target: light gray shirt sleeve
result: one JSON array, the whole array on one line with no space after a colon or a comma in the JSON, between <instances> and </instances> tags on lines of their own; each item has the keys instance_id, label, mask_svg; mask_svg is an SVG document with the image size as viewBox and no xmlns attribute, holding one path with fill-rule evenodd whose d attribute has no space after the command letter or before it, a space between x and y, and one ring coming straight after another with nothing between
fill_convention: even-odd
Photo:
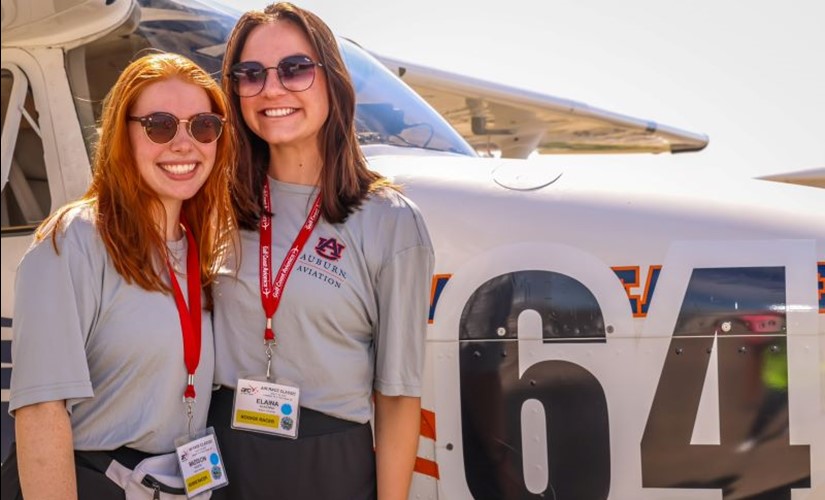
<instances>
[{"instance_id":1,"label":"light gray shirt sleeve","mask_svg":"<svg viewBox=\"0 0 825 500\"><path fill-rule=\"evenodd\" d=\"M385 194L391 208L385 204L379 222L375 224L375 240L384 240L382 264L374 278L375 296L377 307L377 319L374 337L375 367L373 388L388 396L420 396L425 352L427 318L434 259L432 244L421 213L414 203L399 193L389 192Z\"/></svg>"},{"instance_id":2,"label":"light gray shirt sleeve","mask_svg":"<svg viewBox=\"0 0 825 500\"><path fill-rule=\"evenodd\" d=\"M85 207L68 213L58 237L59 256L55 251L50 239L35 244L23 258L18 269L13 327L10 413L21 407L42 402L65 400L70 414L75 450L108 450L126 446L149 453L165 453L175 449L175 440L187 432L189 422L182 399L188 377L185 366L180 318L173 295L159 291L149 291L127 281L116 269L95 226L95 210ZM201 354L194 380L197 398L192 417L192 429L198 431L205 427L214 371L214 346L210 312L202 309ZM178 281L186 289L185 265L187 252L186 238L166 243Z\"/></svg>"},{"instance_id":3,"label":"light gray shirt sleeve","mask_svg":"<svg viewBox=\"0 0 825 500\"><path fill-rule=\"evenodd\" d=\"M432 246L417 246L399 252L383 266L377 280L378 316L378 325L375 341L376 362L374 388L387 396L420 396L424 360L429 291L434 262Z\"/></svg>"},{"instance_id":4,"label":"light gray shirt sleeve","mask_svg":"<svg viewBox=\"0 0 825 500\"><path fill-rule=\"evenodd\" d=\"M94 396L85 350L85 344L97 315L102 266L93 266L88 252L80 249L75 234L59 238L60 255L56 253L50 237L34 245L21 261L16 278L12 352L14 364L11 380L10 414L20 407L47 401L66 400L69 412L76 402Z\"/></svg>"}]
</instances>

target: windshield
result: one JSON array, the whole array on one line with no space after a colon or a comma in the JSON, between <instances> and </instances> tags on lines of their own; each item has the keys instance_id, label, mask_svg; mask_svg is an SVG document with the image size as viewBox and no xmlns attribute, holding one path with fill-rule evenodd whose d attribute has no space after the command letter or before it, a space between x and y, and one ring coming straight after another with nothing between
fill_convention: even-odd
<instances>
[{"instance_id":1,"label":"windshield","mask_svg":"<svg viewBox=\"0 0 825 500\"><path fill-rule=\"evenodd\" d=\"M219 80L226 41L239 15L227 11L226 7L195 0L138 0L138 6L127 21L108 35L67 52L67 68L88 151L91 152L98 135L96 127L101 115L103 98L129 62L146 51L154 49L182 54L195 61ZM388 151L399 151L398 147L475 156L475 152L453 128L417 94L364 50L348 40L339 39L339 44L356 89L356 124L359 140L368 156Z\"/></svg>"},{"instance_id":2,"label":"windshield","mask_svg":"<svg viewBox=\"0 0 825 500\"><path fill-rule=\"evenodd\" d=\"M358 135L361 144L384 144L449 152L474 156L474 151L454 129L428 104L416 93L368 53L348 40L340 40L339 43L357 93L356 120Z\"/></svg>"}]
</instances>

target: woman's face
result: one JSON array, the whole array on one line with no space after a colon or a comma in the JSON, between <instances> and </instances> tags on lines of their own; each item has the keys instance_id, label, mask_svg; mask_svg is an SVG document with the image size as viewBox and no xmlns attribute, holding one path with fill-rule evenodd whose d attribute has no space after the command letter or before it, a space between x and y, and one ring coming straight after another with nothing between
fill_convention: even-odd
<instances>
[{"instance_id":1,"label":"woman's face","mask_svg":"<svg viewBox=\"0 0 825 500\"><path fill-rule=\"evenodd\" d=\"M150 139L139 121L129 121L129 134L135 161L141 176L148 186L157 194L167 210L175 204L179 208L183 201L194 196L206 181L215 163L217 141L206 144L196 140L189 134L187 121L179 123L174 137L166 144L159 144ZM164 112L183 120L188 120L195 115L212 112L211 103L205 89L176 78L158 81L147 86L136 100L130 112L130 117L144 117L157 112Z\"/></svg>"},{"instance_id":2,"label":"woman's face","mask_svg":"<svg viewBox=\"0 0 825 500\"><path fill-rule=\"evenodd\" d=\"M246 123L255 134L273 147L295 147L318 148L318 136L329 112L326 75L323 68L316 66L314 81L310 87L300 92L290 91L284 88L275 69L268 69L263 89L258 95L240 98L241 111ZM257 62L268 68L275 68L285 57L297 55L306 56L317 63L319 59L307 38L299 27L286 19L256 26L250 33L240 54L239 62Z\"/></svg>"}]
</instances>

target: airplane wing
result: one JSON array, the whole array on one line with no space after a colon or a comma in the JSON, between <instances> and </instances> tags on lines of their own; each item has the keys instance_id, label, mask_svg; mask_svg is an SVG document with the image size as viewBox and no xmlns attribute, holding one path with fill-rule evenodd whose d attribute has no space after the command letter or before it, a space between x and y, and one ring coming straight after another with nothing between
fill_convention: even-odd
<instances>
[{"instance_id":1,"label":"airplane wing","mask_svg":"<svg viewBox=\"0 0 825 500\"><path fill-rule=\"evenodd\" d=\"M825 167L806 170L773 174L767 175L760 178L762 179L787 183L811 186L825 189Z\"/></svg>"},{"instance_id":2,"label":"airplane wing","mask_svg":"<svg viewBox=\"0 0 825 500\"><path fill-rule=\"evenodd\" d=\"M700 151L709 143L707 136L592 107L583 103L516 88L409 63L372 53L381 62L400 77L448 120L470 144L482 154L497 151L505 158L525 158L535 150L543 154L576 153L669 153Z\"/></svg>"},{"instance_id":3,"label":"airplane wing","mask_svg":"<svg viewBox=\"0 0 825 500\"><path fill-rule=\"evenodd\" d=\"M36 2L3 0L2 5L2 47L30 47L64 45L70 42L78 43L99 37L121 25L127 17L138 14L133 1L105 2L86 0L78 0L70 2Z\"/></svg>"}]
</instances>

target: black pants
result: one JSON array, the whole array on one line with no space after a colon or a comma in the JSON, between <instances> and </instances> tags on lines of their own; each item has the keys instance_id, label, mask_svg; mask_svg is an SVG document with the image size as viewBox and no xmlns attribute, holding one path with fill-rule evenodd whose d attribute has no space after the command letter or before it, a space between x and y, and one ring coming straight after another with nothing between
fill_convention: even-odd
<instances>
[{"instance_id":1,"label":"black pants","mask_svg":"<svg viewBox=\"0 0 825 500\"><path fill-rule=\"evenodd\" d=\"M371 426L342 420L305 408L301 408L298 440L259 433L232 429L230 425L234 393L231 389L222 388L213 393L209 413L208 425L214 427L226 468L229 485L213 492L213 499L239 499L248 500L277 498L283 500L373 500L377 497L376 488L375 459Z\"/></svg>"},{"instance_id":2,"label":"black pants","mask_svg":"<svg viewBox=\"0 0 825 500\"><path fill-rule=\"evenodd\" d=\"M125 500L125 491L107 477L104 471L94 465L84 457L85 452L75 451L75 465L78 496L78 500ZM22 500L23 497L20 486L18 464L16 454L16 445L12 443L8 457L4 460L0 474L0 492L3 500ZM133 450L135 454L141 453Z\"/></svg>"}]
</instances>

